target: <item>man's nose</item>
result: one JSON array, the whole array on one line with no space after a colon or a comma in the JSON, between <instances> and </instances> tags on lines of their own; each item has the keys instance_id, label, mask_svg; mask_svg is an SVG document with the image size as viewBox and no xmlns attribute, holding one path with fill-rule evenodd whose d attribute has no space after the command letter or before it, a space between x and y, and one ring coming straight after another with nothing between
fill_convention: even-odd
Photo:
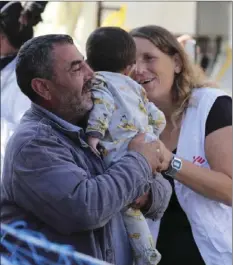
<instances>
[{"instance_id":1,"label":"man's nose","mask_svg":"<svg viewBox=\"0 0 233 265\"><path fill-rule=\"evenodd\" d=\"M94 72L91 68L87 63L86 61L85 64L85 79L89 80L87 79L93 78L94 74Z\"/></svg>"}]
</instances>

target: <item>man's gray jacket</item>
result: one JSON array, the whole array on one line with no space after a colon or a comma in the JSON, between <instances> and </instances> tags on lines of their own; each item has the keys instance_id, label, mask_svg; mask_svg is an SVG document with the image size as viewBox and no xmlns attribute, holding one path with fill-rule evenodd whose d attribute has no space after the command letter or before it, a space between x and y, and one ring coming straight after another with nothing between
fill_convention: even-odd
<instances>
[{"instance_id":1,"label":"man's gray jacket","mask_svg":"<svg viewBox=\"0 0 233 265\"><path fill-rule=\"evenodd\" d=\"M117 265L132 265L132 258L128 239L122 218L121 210L127 206L151 188L152 204L145 217L158 219L162 216L168 204L171 194L170 184L164 179L152 179L151 169L145 158L137 152L129 152L107 170L100 157L94 154L84 140L85 138L82 129L63 120L33 103L31 108L25 114L19 126L8 143L5 156L1 188L1 222L8 223L19 220L23 220L27 222L30 228L42 233L52 242L71 245L78 251Z\"/></svg>"}]
</instances>

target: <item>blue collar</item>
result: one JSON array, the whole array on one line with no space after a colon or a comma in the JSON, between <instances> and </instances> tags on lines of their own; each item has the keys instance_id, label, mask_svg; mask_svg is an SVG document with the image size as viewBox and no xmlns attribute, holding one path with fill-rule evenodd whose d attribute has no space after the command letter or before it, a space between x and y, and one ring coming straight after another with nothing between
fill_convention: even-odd
<instances>
[{"instance_id":1,"label":"blue collar","mask_svg":"<svg viewBox=\"0 0 233 265\"><path fill-rule=\"evenodd\" d=\"M82 146L86 147L88 146L84 139L85 139L85 135L83 130L81 127L77 126L74 125L64 120L53 113L38 105L34 103L32 103L31 106L31 110L36 114L44 118L48 118L55 126L59 128L60 131L67 135L71 138L75 140L79 139L79 143L80 142Z\"/></svg>"},{"instance_id":2,"label":"blue collar","mask_svg":"<svg viewBox=\"0 0 233 265\"><path fill-rule=\"evenodd\" d=\"M41 116L42 114L43 116L45 115L54 122L58 124L58 125L62 127L66 130L76 132L84 131L83 130L81 127L77 126L74 125L64 120L53 113L42 107L34 103L32 103L31 107L33 112L35 112Z\"/></svg>"}]
</instances>

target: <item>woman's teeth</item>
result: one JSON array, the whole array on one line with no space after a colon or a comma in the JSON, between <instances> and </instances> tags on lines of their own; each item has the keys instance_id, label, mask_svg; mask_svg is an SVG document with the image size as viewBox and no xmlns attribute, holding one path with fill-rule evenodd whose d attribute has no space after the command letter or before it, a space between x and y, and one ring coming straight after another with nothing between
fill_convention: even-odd
<instances>
[{"instance_id":1,"label":"woman's teeth","mask_svg":"<svg viewBox=\"0 0 233 265\"><path fill-rule=\"evenodd\" d=\"M139 81L139 84L146 84L152 81L154 79L152 78L153 79L148 79L143 81Z\"/></svg>"}]
</instances>

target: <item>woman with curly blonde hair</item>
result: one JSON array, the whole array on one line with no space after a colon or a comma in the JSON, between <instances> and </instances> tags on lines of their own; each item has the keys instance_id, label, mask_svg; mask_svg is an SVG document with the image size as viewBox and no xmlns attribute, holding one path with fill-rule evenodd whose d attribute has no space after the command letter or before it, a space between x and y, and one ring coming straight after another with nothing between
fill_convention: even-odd
<instances>
[{"instance_id":1,"label":"woman with curly blonde hair","mask_svg":"<svg viewBox=\"0 0 233 265\"><path fill-rule=\"evenodd\" d=\"M161 265L177 264L182 265L206 265L232 264L232 207L232 99L221 90L217 89L213 83L209 83L200 68L192 63L181 44L177 40L174 35L164 28L157 26L145 26L134 29L130 33L136 42L137 52L136 69L134 79L144 87L150 100L164 112L167 122L166 128L161 135L160 150L164 156L164 161L169 160L170 166L161 168L164 176L169 180L173 187L173 194L168 208L160 224L157 242L157 247L162 255ZM156 229L151 223L151 230Z\"/></svg>"}]
</instances>

